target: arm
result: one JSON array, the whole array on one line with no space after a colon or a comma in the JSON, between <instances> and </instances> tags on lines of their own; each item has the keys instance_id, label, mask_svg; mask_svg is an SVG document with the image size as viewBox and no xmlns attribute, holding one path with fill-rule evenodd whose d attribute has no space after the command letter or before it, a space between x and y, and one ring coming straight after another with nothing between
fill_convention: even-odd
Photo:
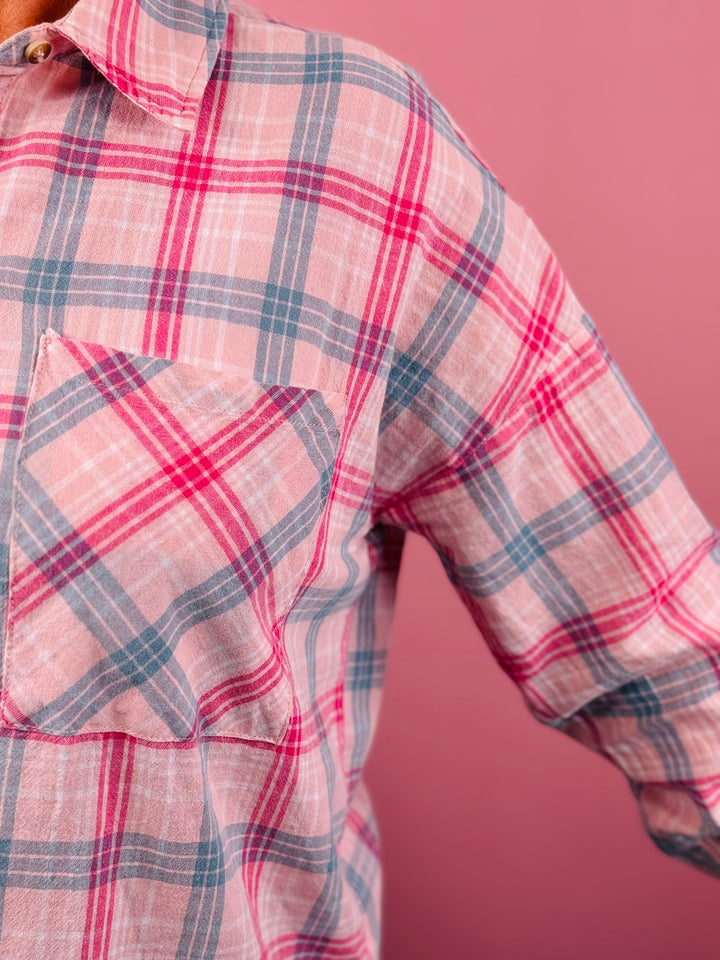
<instances>
[{"instance_id":1,"label":"arm","mask_svg":"<svg viewBox=\"0 0 720 960\"><path fill-rule=\"evenodd\" d=\"M532 715L610 760L625 773L651 840L664 852L720 878L720 539L697 507L592 321L575 296L550 248L526 212L514 202L415 74L414 81L431 105L435 140L417 236L413 301L407 304L399 328L381 427L374 520L414 531L428 539L500 666L514 681Z\"/></svg>"}]
</instances>

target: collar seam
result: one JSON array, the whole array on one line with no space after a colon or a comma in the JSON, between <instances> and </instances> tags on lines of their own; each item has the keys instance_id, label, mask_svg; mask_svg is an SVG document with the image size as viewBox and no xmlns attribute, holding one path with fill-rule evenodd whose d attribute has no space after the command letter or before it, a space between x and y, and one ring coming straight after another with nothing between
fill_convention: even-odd
<instances>
[{"instance_id":1,"label":"collar seam","mask_svg":"<svg viewBox=\"0 0 720 960\"><path fill-rule=\"evenodd\" d=\"M120 90L116 83L112 83L120 93L139 104L152 108L151 112L166 117L179 118L184 119L195 114L198 109L192 105L188 106L189 100L188 94L199 73L204 60L206 60L209 41L206 35L201 54L184 90L175 90L174 92L179 102L177 109L169 109L160 105L157 101L138 90L133 94ZM130 75L120 71L117 65L99 53L83 30L73 25L72 32L58 31L77 46L88 60L104 75L111 69L117 76L127 79ZM213 26L217 24L220 10L216 8ZM136 83L139 78L132 76Z\"/></svg>"},{"instance_id":2,"label":"collar seam","mask_svg":"<svg viewBox=\"0 0 720 960\"><path fill-rule=\"evenodd\" d=\"M202 51L195 68L191 75L183 95L186 104L188 100L188 93L200 71L201 65L207 62L207 55L209 43L209 33L206 32L204 45ZM216 29L220 16L222 4L216 4L214 13L213 26L213 35L216 35ZM222 49L223 43L221 39L218 45L218 57ZM211 75L212 70L208 68L208 83ZM225 35L229 26L226 22ZM199 108L201 98L198 98L198 110Z\"/></svg>"}]
</instances>

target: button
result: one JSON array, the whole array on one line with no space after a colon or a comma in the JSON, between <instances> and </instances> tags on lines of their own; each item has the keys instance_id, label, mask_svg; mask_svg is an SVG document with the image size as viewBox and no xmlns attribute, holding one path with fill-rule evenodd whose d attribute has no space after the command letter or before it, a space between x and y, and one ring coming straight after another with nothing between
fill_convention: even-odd
<instances>
[{"instance_id":1,"label":"button","mask_svg":"<svg viewBox=\"0 0 720 960\"><path fill-rule=\"evenodd\" d=\"M44 61L49 56L52 51L52 44L46 40L37 40L30 43L25 47L24 52L25 59L30 63L38 63Z\"/></svg>"}]
</instances>

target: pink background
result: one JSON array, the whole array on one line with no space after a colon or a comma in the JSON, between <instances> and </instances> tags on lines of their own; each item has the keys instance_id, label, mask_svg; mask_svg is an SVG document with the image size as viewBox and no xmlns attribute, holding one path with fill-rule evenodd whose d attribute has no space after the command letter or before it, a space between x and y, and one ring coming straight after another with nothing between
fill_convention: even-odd
<instances>
[{"instance_id":1,"label":"pink background","mask_svg":"<svg viewBox=\"0 0 720 960\"><path fill-rule=\"evenodd\" d=\"M440 4L407 0L369 0L356 4L325 0L267 0L254 4L283 21L366 39L417 69L512 195L527 210L555 251L572 287L596 324L699 506L714 526L720 525L720 451L718 353L720 346L720 78L720 5L714 0L606 0L602 3L555 0L448 0ZM411 535L406 544L381 717L366 770L381 829L385 880L382 960L602 960L637 956L663 960L717 958L720 882L662 854L646 836L625 778L611 763L530 718L515 687L496 665L427 542Z\"/></svg>"}]
</instances>

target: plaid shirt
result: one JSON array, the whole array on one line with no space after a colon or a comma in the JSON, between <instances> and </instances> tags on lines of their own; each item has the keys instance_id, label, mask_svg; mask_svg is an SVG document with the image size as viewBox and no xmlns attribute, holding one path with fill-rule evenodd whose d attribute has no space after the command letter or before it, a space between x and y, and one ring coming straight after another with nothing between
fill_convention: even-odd
<instances>
[{"instance_id":1,"label":"plaid shirt","mask_svg":"<svg viewBox=\"0 0 720 960\"><path fill-rule=\"evenodd\" d=\"M51 957L122 960L277 960L282 957L378 957L381 891L378 829L362 772L378 719L397 577L406 530L427 537L502 670L513 679L531 715L603 755L625 773L649 835L662 851L720 877L720 538L701 514L543 237L414 70L365 42L285 25L236 0L151 4L137 0L81 0L64 19L20 32L0 46L0 356L3 651L0 721L0 956L5 960Z\"/></svg>"}]
</instances>

